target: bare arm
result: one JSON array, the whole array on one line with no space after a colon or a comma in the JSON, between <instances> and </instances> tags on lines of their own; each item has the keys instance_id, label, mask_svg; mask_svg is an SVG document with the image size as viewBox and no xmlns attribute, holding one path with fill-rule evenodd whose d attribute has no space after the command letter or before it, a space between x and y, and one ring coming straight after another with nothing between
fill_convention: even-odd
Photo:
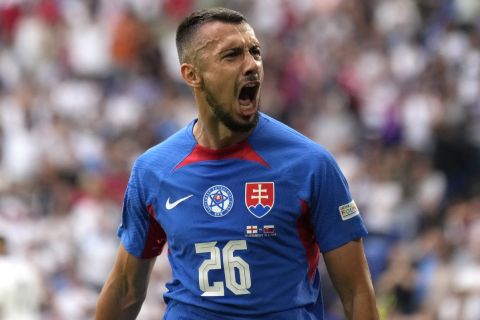
<instances>
[{"instance_id":1,"label":"bare arm","mask_svg":"<svg viewBox=\"0 0 480 320\"><path fill-rule=\"evenodd\" d=\"M330 278L338 293L342 302L347 319L352 320L368 320L379 319L378 315L373 287L367 262L364 254L363 245L361 240L356 240L350 242L343 246L328 252L324 254L324 258Z\"/></svg>"},{"instance_id":2,"label":"bare arm","mask_svg":"<svg viewBox=\"0 0 480 320\"><path fill-rule=\"evenodd\" d=\"M97 304L97 308L95 318L97 320L126 320L135 319L139 312L145 298L151 271L156 259L139 259L129 254L122 245L120 245L113 268L102 289Z\"/></svg>"}]
</instances>

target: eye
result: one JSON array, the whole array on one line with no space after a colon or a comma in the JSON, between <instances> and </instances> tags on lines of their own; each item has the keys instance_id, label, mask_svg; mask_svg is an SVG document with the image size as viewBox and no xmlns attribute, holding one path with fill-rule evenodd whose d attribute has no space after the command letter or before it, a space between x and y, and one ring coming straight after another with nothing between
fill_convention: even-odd
<instances>
[{"instance_id":1,"label":"eye","mask_svg":"<svg viewBox=\"0 0 480 320\"><path fill-rule=\"evenodd\" d=\"M240 50L230 50L226 52L223 56L224 59L228 59L231 60L238 56L240 54Z\"/></svg>"},{"instance_id":2,"label":"eye","mask_svg":"<svg viewBox=\"0 0 480 320\"><path fill-rule=\"evenodd\" d=\"M261 52L260 47L256 46L250 49L250 54L251 54L256 58L261 58Z\"/></svg>"}]
</instances>

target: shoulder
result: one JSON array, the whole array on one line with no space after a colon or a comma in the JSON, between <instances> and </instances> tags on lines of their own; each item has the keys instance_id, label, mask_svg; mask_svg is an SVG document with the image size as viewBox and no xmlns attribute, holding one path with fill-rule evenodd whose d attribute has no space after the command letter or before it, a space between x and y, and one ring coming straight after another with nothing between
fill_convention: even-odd
<instances>
[{"instance_id":1,"label":"shoulder","mask_svg":"<svg viewBox=\"0 0 480 320\"><path fill-rule=\"evenodd\" d=\"M281 122L265 114L261 114L261 116L258 129L252 143L256 143L262 146L262 148L270 149L276 153L280 153L287 159L301 159L303 160L314 159L317 163L319 159L329 162L334 160L332 154L324 147L296 130Z\"/></svg>"}]
</instances>

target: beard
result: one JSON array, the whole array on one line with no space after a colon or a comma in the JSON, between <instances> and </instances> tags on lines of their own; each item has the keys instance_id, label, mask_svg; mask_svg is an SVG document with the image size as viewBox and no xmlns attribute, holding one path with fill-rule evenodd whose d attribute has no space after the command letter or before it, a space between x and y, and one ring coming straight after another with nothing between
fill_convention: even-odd
<instances>
[{"instance_id":1,"label":"beard","mask_svg":"<svg viewBox=\"0 0 480 320\"><path fill-rule=\"evenodd\" d=\"M232 115L225 111L228 108L224 108L221 103L218 102L212 92L208 89L202 80L202 89L205 94L206 101L216 117L220 120L220 122L233 132L247 132L253 129L257 125L259 118L259 113L258 108L253 118L249 121L245 123L241 122L235 120Z\"/></svg>"}]
</instances>

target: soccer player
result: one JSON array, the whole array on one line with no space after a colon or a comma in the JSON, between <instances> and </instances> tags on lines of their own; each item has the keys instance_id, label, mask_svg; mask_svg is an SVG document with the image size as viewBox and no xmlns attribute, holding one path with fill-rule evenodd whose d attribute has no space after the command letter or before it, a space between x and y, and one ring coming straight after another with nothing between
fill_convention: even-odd
<instances>
[{"instance_id":1,"label":"soccer player","mask_svg":"<svg viewBox=\"0 0 480 320\"><path fill-rule=\"evenodd\" d=\"M168 305L163 319L188 320L263 319L323 319L323 310L317 266L321 252L331 278L338 292L348 319L378 319L373 289L361 239L367 232L344 177L331 154L315 143L292 129L259 111L260 89L264 78L260 45L252 28L240 13L225 8L212 8L193 13L178 26L176 39L183 80L192 89L198 109L198 118L168 139L142 154L134 164L124 200L123 215L118 233L121 243L113 269L103 288L99 298L96 319L134 319L140 310L147 288L153 264L166 243L173 275L164 298Z\"/></svg>"}]
</instances>

